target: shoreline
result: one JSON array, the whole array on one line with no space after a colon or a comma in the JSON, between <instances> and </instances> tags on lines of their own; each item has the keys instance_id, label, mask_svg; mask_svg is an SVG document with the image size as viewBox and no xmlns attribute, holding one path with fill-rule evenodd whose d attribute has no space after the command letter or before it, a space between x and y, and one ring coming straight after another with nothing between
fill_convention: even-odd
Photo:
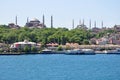
<instances>
[{"instance_id":1,"label":"shoreline","mask_svg":"<svg viewBox=\"0 0 120 80\"><path fill-rule=\"evenodd\" d=\"M36 55L36 54L43 54L43 55L46 55L46 54L66 54L67 51L66 49L65 51L63 50L63 51L47 51L47 52L0 52L0 55ZM94 50L94 55L96 55L96 54L109 54L109 53L107 53L105 51L109 51L109 50L102 50L102 51L101 50ZM78 55L88 55L88 54L78 54ZM96 47L92 45L91 46L89 46L90 47L92 46L93 47ZM77 53L73 55L77 55ZM116 53L112 53L112 54L116 54ZM86 45L88 47L88 45ZM110 50L111 52L112 50ZM90 55L92 55L91 53ZM81 46L84 47L84 46ZM86 49L86 48L83 48ZM119 54L120 54L120 51ZM99 45L100 46L100 45ZM102 46L103 47L103 46ZM112 46L113 47L113 46ZM115 47L115 46L114 46ZM100 47L99 47L100 48ZM114 50L114 49L113 49ZM70 55L71 55L71 54Z\"/></svg>"},{"instance_id":2,"label":"shoreline","mask_svg":"<svg viewBox=\"0 0 120 80\"><path fill-rule=\"evenodd\" d=\"M57 51L59 52L46 53L34 52L21 52L23 53L19 52L15 53L17 52L4 52L0 53L0 55L39 55L37 54L44 55L55 54L59 54L72 55L70 54L66 54L66 53L62 51L61 52ZM94 55L99 54L107 54L102 51L96 51ZM77 54L80 55L88 55L88 54ZM89 55L93 55L94 54L90 54ZM77 55L76 53L75 55Z\"/></svg>"},{"instance_id":3,"label":"shoreline","mask_svg":"<svg viewBox=\"0 0 120 80\"><path fill-rule=\"evenodd\" d=\"M1 55L27 55L31 54L32 55L39 54L41 53L32 52L27 53L29 52L25 53L27 52L21 52L23 53L19 52L15 53L17 52L3 52L1 53L0 54Z\"/></svg>"}]
</instances>

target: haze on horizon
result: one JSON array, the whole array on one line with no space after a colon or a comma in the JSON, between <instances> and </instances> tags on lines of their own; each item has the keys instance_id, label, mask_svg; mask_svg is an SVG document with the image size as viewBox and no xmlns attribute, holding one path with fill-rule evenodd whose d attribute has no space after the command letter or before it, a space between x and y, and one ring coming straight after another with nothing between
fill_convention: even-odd
<instances>
[{"instance_id":1,"label":"haze on horizon","mask_svg":"<svg viewBox=\"0 0 120 80\"><path fill-rule=\"evenodd\" d=\"M104 26L108 27L112 27L116 24L120 25L120 14L119 16L120 11L119 9L120 7L119 2L120 4L120 0L73 0L75 1L69 0L2 0L0 3L0 11L1 9L0 18L0 24L7 24L13 22L15 22L15 17L17 14L18 18L18 23L20 26L24 26L26 22L27 17L29 17L29 19L36 18L40 20L42 23L42 19L43 13L45 16L45 23L49 28L50 26L50 16L53 15L54 19L54 27L61 27L72 28L72 21L74 18L75 22L75 26L78 24L80 19L82 20L84 19L86 25L89 26L89 21L91 18L92 24L92 28L94 24L94 21L96 21L97 25L97 27L101 27L101 21L105 22L104 23Z\"/></svg>"}]
</instances>

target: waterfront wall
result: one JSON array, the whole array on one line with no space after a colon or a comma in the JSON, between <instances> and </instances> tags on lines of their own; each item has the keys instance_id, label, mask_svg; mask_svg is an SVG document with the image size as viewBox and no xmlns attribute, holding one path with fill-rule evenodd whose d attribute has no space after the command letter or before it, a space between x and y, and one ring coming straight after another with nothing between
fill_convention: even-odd
<instances>
[{"instance_id":1,"label":"waterfront wall","mask_svg":"<svg viewBox=\"0 0 120 80\"><path fill-rule=\"evenodd\" d=\"M80 45L77 47L82 49L85 48L95 49L99 48L103 48L107 49L110 48L111 49L120 48L120 45L112 45L109 44L105 45Z\"/></svg>"}]
</instances>

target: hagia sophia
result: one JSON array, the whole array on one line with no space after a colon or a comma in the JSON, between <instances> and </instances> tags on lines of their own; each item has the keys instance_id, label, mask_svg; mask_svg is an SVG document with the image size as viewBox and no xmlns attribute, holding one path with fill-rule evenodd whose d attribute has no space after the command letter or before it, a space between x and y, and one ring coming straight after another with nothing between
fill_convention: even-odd
<instances>
[{"instance_id":1,"label":"hagia sophia","mask_svg":"<svg viewBox=\"0 0 120 80\"><path fill-rule=\"evenodd\" d=\"M34 28L46 28L46 25L40 22L38 19L35 18L31 19L29 22L28 20L25 26L25 27Z\"/></svg>"},{"instance_id":2,"label":"hagia sophia","mask_svg":"<svg viewBox=\"0 0 120 80\"><path fill-rule=\"evenodd\" d=\"M31 29L32 28L46 28L45 22L45 18L43 14L43 18L42 21L43 19L42 23L39 19L35 18L34 18L29 21L28 17L27 19L27 23L26 21L25 27L27 27ZM10 23L9 22L8 27L12 28L16 28L17 29L21 27L17 24L17 15L15 18L15 23ZM51 28L53 28L53 16L51 16Z\"/></svg>"}]
</instances>

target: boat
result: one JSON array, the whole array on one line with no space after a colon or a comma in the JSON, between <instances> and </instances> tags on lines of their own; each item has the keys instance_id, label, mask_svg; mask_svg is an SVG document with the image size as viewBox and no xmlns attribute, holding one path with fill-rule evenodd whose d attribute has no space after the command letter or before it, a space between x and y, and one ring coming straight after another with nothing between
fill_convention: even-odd
<instances>
[{"instance_id":1,"label":"boat","mask_svg":"<svg viewBox=\"0 0 120 80\"><path fill-rule=\"evenodd\" d=\"M115 54L116 50L107 50L103 51L103 53L108 54Z\"/></svg>"},{"instance_id":2,"label":"boat","mask_svg":"<svg viewBox=\"0 0 120 80\"><path fill-rule=\"evenodd\" d=\"M79 49L74 49L72 50L67 50L65 54L70 55L80 55L84 53Z\"/></svg>"},{"instance_id":3,"label":"boat","mask_svg":"<svg viewBox=\"0 0 120 80\"><path fill-rule=\"evenodd\" d=\"M92 49L82 49L83 54L88 55L94 55L95 53L96 52Z\"/></svg>"},{"instance_id":4,"label":"boat","mask_svg":"<svg viewBox=\"0 0 120 80\"><path fill-rule=\"evenodd\" d=\"M120 48L116 48L116 52L117 50L116 54L120 54Z\"/></svg>"},{"instance_id":5,"label":"boat","mask_svg":"<svg viewBox=\"0 0 120 80\"><path fill-rule=\"evenodd\" d=\"M46 48L47 49L42 50L42 52L40 53L45 54L51 54L55 53L51 50Z\"/></svg>"},{"instance_id":6,"label":"boat","mask_svg":"<svg viewBox=\"0 0 120 80\"><path fill-rule=\"evenodd\" d=\"M120 48L116 48L115 50L105 50L104 53L109 54L120 54Z\"/></svg>"}]
</instances>

